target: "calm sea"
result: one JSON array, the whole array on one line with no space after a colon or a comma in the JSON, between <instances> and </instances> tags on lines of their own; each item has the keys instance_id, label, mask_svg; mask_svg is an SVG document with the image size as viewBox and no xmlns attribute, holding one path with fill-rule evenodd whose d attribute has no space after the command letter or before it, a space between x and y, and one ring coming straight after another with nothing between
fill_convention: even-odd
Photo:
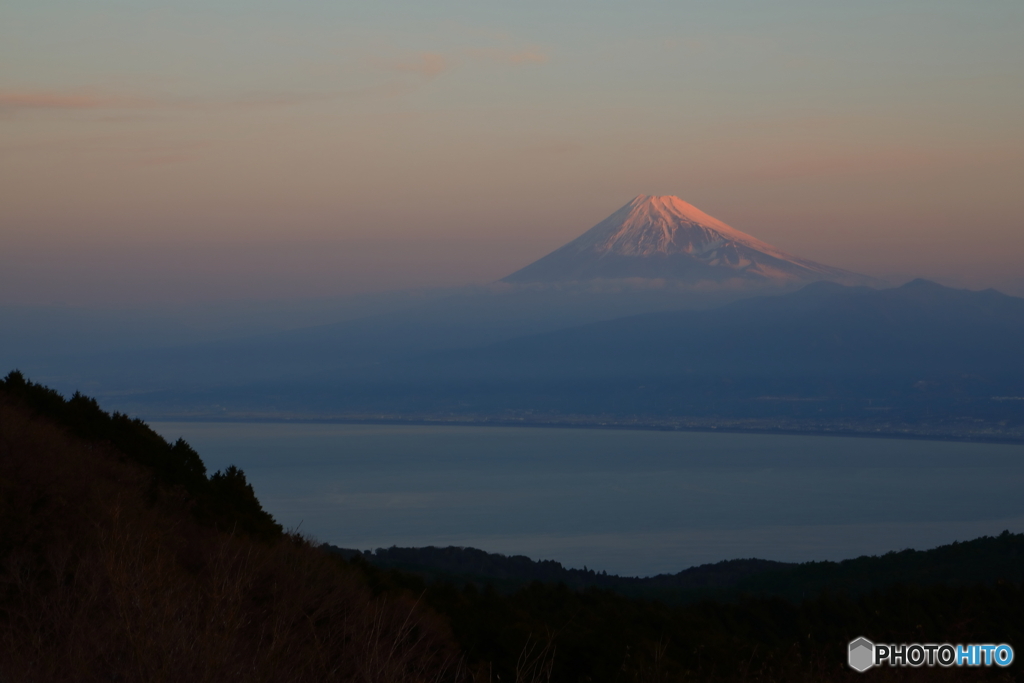
<instances>
[{"instance_id":1,"label":"calm sea","mask_svg":"<svg viewBox=\"0 0 1024 683\"><path fill-rule=\"evenodd\" d=\"M790 561L841 559L908 548L923 549L958 540L1024 530L1024 456L1023 446L832 437L532 428L223 423L153 423L153 427L168 439L185 438L199 451L211 472L234 463L245 470L262 503L284 525L338 546L363 549L392 546L469 546L627 575L649 575L731 558L752 557Z\"/></svg>"}]
</instances>

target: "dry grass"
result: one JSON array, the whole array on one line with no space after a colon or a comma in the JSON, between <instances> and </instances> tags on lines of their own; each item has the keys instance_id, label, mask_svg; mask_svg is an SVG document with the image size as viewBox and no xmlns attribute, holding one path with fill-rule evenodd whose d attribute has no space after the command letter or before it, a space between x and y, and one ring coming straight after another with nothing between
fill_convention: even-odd
<instances>
[{"instance_id":1,"label":"dry grass","mask_svg":"<svg viewBox=\"0 0 1024 683\"><path fill-rule=\"evenodd\" d=\"M359 575L295 534L270 545L202 527L188 513L189 500L179 491L153 491L149 474L108 448L75 440L53 425L11 404L0 403L0 681L353 681L380 682L457 680L463 677L460 658L443 622L408 595L373 596Z\"/></svg>"}]
</instances>

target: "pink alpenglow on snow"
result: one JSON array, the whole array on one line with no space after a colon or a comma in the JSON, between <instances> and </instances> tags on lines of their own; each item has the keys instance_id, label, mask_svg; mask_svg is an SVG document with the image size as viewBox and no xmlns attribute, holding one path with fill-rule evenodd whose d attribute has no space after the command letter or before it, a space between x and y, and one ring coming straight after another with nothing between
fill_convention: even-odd
<instances>
[{"instance_id":1,"label":"pink alpenglow on snow","mask_svg":"<svg viewBox=\"0 0 1024 683\"><path fill-rule=\"evenodd\" d=\"M640 195L568 244L503 279L509 283L565 282L605 279L664 279L690 284L788 286L823 280L852 285L878 284L871 278L797 257L729 226L675 196L652 196Z\"/></svg>"}]
</instances>

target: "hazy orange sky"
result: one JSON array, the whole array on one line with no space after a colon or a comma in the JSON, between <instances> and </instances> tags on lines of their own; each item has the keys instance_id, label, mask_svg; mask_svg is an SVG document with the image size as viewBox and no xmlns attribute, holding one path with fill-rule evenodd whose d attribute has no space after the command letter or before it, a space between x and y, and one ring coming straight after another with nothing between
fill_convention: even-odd
<instances>
[{"instance_id":1,"label":"hazy orange sky","mask_svg":"<svg viewBox=\"0 0 1024 683\"><path fill-rule=\"evenodd\" d=\"M1024 5L1020 0L880 2L518 2L124 1L8 0L0 10L0 303L140 304L246 298L326 297L377 290L487 282L502 277L578 235L638 194L675 194L730 225L799 255L899 282L919 275L960 286L995 286L1024 296Z\"/></svg>"}]
</instances>

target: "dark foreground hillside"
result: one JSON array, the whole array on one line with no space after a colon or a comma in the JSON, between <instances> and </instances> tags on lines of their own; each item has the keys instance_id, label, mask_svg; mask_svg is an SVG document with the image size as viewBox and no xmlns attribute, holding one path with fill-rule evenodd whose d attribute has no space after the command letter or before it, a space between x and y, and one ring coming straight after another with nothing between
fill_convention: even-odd
<instances>
[{"instance_id":1,"label":"dark foreground hillside","mask_svg":"<svg viewBox=\"0 0 1024 683\"><path fill-rule=\"evenodd\" d=\"M926 582L885 582L869 576L870 590L855 590L858 565L849 565L842 581L817 576L811 597L801 599L747 595L677 604L625 596L600 587L569 588L563 581L537 581L501 592L489 581L429 580L408 572L378 567L357 556L347 560L281 530L262 508L239 469L208 475L198 455L183 442L168 444L143 423L103 412L92 400L77 396L67 400L12 373L0 385L0 681L561 681L768 681L1021 680L1021 665L972 669L881 669L858 675L846 666L846 643L860 635L878 642L1009 643L1024 653L1024 594L1018 573L996 579L976 566L993 558L991 549L959 556L954 565L968 570L944 578L940 566ZM749 575L773 567L742 566L738 574Z\"/></svg>"},{"instance_id":2,"label":"dark foreground hillside","mask_svg":"<svg viewBox=\"0 0 1024 683\"><path fill-rule=\"evenodd\" d=\"M172 447L142 423L102 413L92 401L78 396L67 401L12 374L0 387L0 681L434 681L459 679L459 656L443 622L402 591L374 597L359 572L317 550L300 537L284 533L262 509L238 469L207 477L199 457L181 441Z\"/></svg>"}]
</instances>

